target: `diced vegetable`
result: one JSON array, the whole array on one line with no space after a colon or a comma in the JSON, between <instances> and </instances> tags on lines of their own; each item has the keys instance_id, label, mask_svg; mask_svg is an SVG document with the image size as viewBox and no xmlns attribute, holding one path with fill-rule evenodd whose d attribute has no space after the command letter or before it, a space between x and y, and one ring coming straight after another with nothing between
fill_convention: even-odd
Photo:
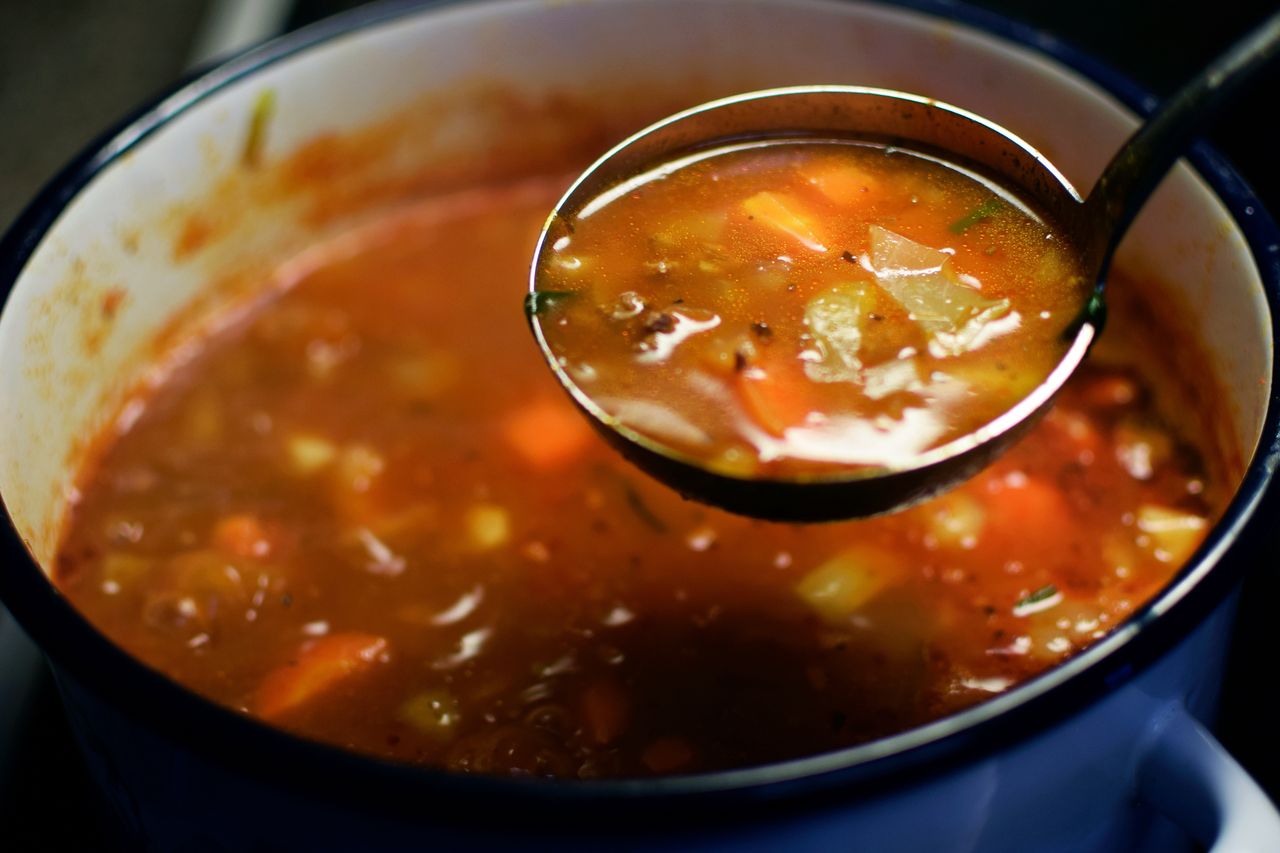
<instances>
[{"instance_id":1,"label":"diced vegetable","mask_svg":"<svg viewBox=\"0 0 1280 853\"><path fill-rule=\"evenodd\" d=\"M930 351L939 357L963 353L979 346L990 333L987 326L1010 313L1011 303L1006 299L994 300L986 298L977 289L961 284L951 267L949 255L873 224L870 228L872 264L879 284L901 304L918 324L931 334Z\"/></svg>"},{"instance_id":2,"label":"diced vegetable","mask_svg":"<svg viewBox=\"0 0 1280 853\"><path fill-rule=\"evenodd\" d=\"M711 372L723 376L729 376L743 369L755 360L760 348L754 340L741 330L729 330L722 333L711 333L697 351L699 362Z\"/></svg>"},{"instance_id":3,"label":"diced vegetable","mask_svg":"<svg viewBox=\"0 0 1280 853\"><path fill-rule=\"evenodd\" d=\"M477 504L467 511L465 521L469 543L478 550L491 550L505 544L510 535L510 521L508 512L502 507L494 504Z\"/></svg>"},{"instance_id":4,"label":"diced vegetable","mask_svg":"<svg viewBox=\"0 0 1280 853\"><path fill-rule=\"evenodd\" d=\"M1049 584L1034 591L1021 599L1014 605L1013 612L1015 616L1023 617L1050 609L1062 601L1062 594L1055 585Z\"/></svg>"},{"instance_id":5,"label":"diced vegetable","mask_svg":"<svg viewBox=\"0 0 1280 853\"><path fill-rule=\"evenodd\" d=\"M874 402L899 393L920 391L924 386L918 361L914 358L900 358L867 368L861 373L865 396Z\"/></svg>"},{"instance_id":6,"label":"diced vegetable","mask_svg":"<svg viewBox=\"0 0 1280 853\"><path fill-rule=\"evenodd\" d=\"M1137 480L1150 480L1161 466L1167 463L1173 452L1173 441L1165 431L1131 418L1123 421L1116 426L1113 435L1116 458L1127 472Z\"/></svg>"},{"instance_id":7,"label":"diced vegetable","mask_svg":"<svg viewBox=\"0 0 1280 853\"><path fill-rule=\"evenodd\" d=\"M944 368L946 376L964 383L972 393L985 399L1002 400L1011 402L1022 399L1038 386L1044 377L1044 373L1021 360L1014 360L997 362L979 359L965 359L947 363ZM1054 408L1045 418L1052 417L1058 409Z\"/></svg>"},{"instance_id":8,"label":"diced vegetable","mask_svg":"<svg viewBox=\"0 0 1280 853\"><path fill-rule=\"evenodd\" d=\"M801 364L796 359L775 357L739 372L737 386L744 408L755 424L776 437L783 437L788 428L802 425L812 412L821 410Z\"/></svg>"},{"instance_id":9,"label":"diced vegetable","mask_svg":"<svg viewBox=\"0 0 1280 853\"><path fill-rule=\"evenodd\" d=\"M276 101L275 90L267 88L261 91L254 101L251 113L249 126L241 156L241 163L248 168L256 168L261 165L266 141L268 124L275 113Z\"/></svg>"},{"instance_id":10,"label":"diced vegetable","mask_svg":"<svg viewBox=\"0 0 1280 853\"><path fill-rule=\"evenodd\" d=\"M888 551L872 546L855 546L829 559L806 575L796 587L797 594L825 621L831 623L844 622L888 587L901 580L905 572L900 557Z\"/></svg>"},{"instance_id":11,"label":"diced vegetable","mask_svg":"<svg viewBox=\"0 0 1280 853\"><path fill-rule=\"evenodd\" d=\"M194 630L210 630L215 624L230 618L243 608L248 598L245 578L225 553L211 549L200 549L176 554L153 571L141 614L145 623L154 628L187 632Z\"/></svg>"},{"instance_id":12,"label":"diced vegetable","mask_svg":"<svg viewBox=\"0 0 1280 853\"><path fill-rule=\"evenodd\" d=\"M590 427L585 417L580 414L566 400L539 398L512 413L503 424L502 434L507 443L529 466L542 471L554 470L569 463L579 456L589 447L592 436Z\"/></svg>"},{"instance_id":13,"label":"diced vegetable","mask_svg":"<svg viewBox=\"0 0 1280 853\"><path fill-rule=\"evenodd\" d=\"M872 297L866 284L854 283L836 288L813 299L806 308L805 318L809 333L813 339L812 357L804 360L804 372L814 382L860 382L862 363L858 355L863 341L862 321Z\"/></svg>"},{"instance_id":14,"label":"diced vegetable","mask_svg":"<svg viewBox=\"0 0 1280 853\"><path fill-rule=\"evenodd\" d=\"M1092 419L1085 413L1060 405L1054 407L1045 417L1045 424L1064 435L1078 451L1087 451L1094 453L1102 449L1103 443L1102 438Z\"/></svg>"},{"instance_id":15,"label":"diced vegetable","mask_svg":"<svg viewBox=\"0 0 1280 853\"><path fill-rule=\"evenodd\" d=\"M1138 388L1136 382L1128 376L1120 374L1107 374L1089 379L1084 387L1084 397L1089 404L1097 406L1123 406L1131 404L1138 397Z\"/></svg>"},{"instance_id":16,"label":"diced vegetable","mask_svg":"<svg viewBox=\"0 0 1280 853\"><path fill-rule=\"evenodd\" d=\"M805 179L831 201L841 205L867 204L878 199L881 187L879 179L867 171L852 164L835 161L827 161L818 166L805 170Z\"/></svg>"},{"instance_id":17,"label":"diced vegetable","mask_svg":"<svg viewBox=\"0 0 1280 853\"><path fill-rule=\"evenodd\" d=\"M626 731L630 716L629 701L622 687L613 680L600 680L587 687L582 694L582 711L588 735L598 744L606 744L612 742Z\"/></svg>"},{"instance_id":18,"label":"diced vegetable","mask_svg":"<svg viewBox=\"0 0 1280 853\"><path fill-rule=\"evenodd\" d=\"M826 248L812 221L798 200L791 196L769 191L762 191L744 200L742 208L752 220L776 230L799 241L804 247L816 252L825 252Z\"/></svg>"},{"instance_id":19,"label":"diced vegetable","mask_svg":"<svg viewBox=\"0 0 1280 853\"><path fill-rule=\"evenodd\" d=\"M1163 563L1181 564L1189 558L1204 538L1209 522L1201 516L1157 505L1147 504L1139 507L1136 516L1137 528L1149 538L1151 554Z\"/></svg>"},{"instance_id":20,"label":"diced vegetable","mask_svg":"<svg viewBox=\"0 0 1280 853\"><path fill-rule=\"evenodd\" d=\"M1131 538L1112 532L1103 539L1101 553L1105 564L1117 578L1125 579L1132 576L1142 558L1140 553Z\"/></svg>"},{"instance_id":21,"label":"diced vegetable","mask_svg":"<svg viewBox=\"0 0 1280 853\"><path fill-rule=\"evenodd\" d=\"M726 211L697 211L691 214L679 215L666 221L652 234L651 241L655 248L660 250L683 249L697 250L716 246L721 241L728 217Z\"/></svg>"},{"instance_id":22,"label":"diced vegetable","mask_svg":"<svg viewBox=\"0 0 1280 853\"><path fill-rule=\"evenodd\" d=\"M1027 531L1035 531L1039 546L1048 551L1061 547L1073 534L1073 513L1061 491L1053 485L1039 478L1018 474L989 482L986 496L987 518L987 529L1005 537L1024 538Z\"/></svg>"},{"instance_id":23,"label":"diced vegetable","mask_svg":"<svg viewBox=\"0 0 1280 853\"><path fill-rule=\"evenodd\" d=\"M971 549L977 546L986 518L986 510L976 499L966 492L955 491L924 505L928 520L926 531L933 542L944 547L955 547Z\"/></svg>"},{"instance_id":24,"label":"diced vegetable","mask_svg":"<svg viewBox=\"0 0 1280 853\"><path fill-rule=\"evenodd\" d=\"M993 217L1005 209L1006 205L997 199L992 198L985 200L970 211L966 215L950 224L949 229L952 233L963 234L975 225Z\"/></svg>"},{"instance_id":25,"label":"diced vegetable","mask_svg":"<svg viewBox=\"0 0 1280 853\"><path fill-rule=\"evenodd\" d=\"M121 588L129 586L135 582L146 577L152 570L154 563L152 559L138 555L120 551L110 551L102 557L99 570L103 580L116 584Z\"/></svg>"},{"instance_id":26,"label":"diced vegetable","mask_svg":"<svg viewBox=\"0 0 1280 853\"><path fill-rule=\"evenodd\" d=\"M434 688L420 692L409 699L401 706L399 714L400 719L411 725L420 732L438 740L449 740L455 733L461 717L457 698L445 688Z\"/></svg>"},{"instance_id":27,"label":"diced vegetable","mask_svg":"<svg viewBox=\"0 0 1280 853\"><path fill-rule=\"evenodd\" d=\"M330 635L304 642L295 659L270 673L264 678L254 696L251 710L265 720L276 720L291 713L351 678L371 669L386 653L389 644L385 638L365 633L350 632Z\"/></svg>"},{"instance_id":28,"label":"diced vegetable","mask_svg":"<svg viewBox=\"0 0 1280 853\"><path fill-rule=\"evenodd\" d=\"M236 513L220 518L214 527L211 538L213 545L231 555L244 558L259 558L267 556L271 551L271 542L266 529L257 516L251 513Z\"/></svg>"},{"instance_id":29,"label":"diced vegetable","mask_svg":"<svg viewBox=\"0 0 1280 853\"><path fill-rule=\"evenodd\" d=\"M315 473L326 466L337 456L338 448L333 443L321 437L309 434L296 434L289 437L286 444L288 457L295 471L304 475Z\"/></svg>"}]
</instances>

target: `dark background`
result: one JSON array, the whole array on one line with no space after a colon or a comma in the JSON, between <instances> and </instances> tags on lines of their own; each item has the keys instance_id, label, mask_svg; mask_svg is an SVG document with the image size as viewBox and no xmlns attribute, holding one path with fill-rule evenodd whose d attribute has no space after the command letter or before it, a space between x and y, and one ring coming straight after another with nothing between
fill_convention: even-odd
<instances>
[{"instance_id":1,"label":"dark background","mask_svg":"<svg viewBox=\"0 0 1280 853\"><path fill-rule=\"evenodd\" d=\"M7 226L40 185L97 133L180 76L213 3L207 0L0 0L0 229ZM1044 30L1113 66L1157 95L1166 95L1277 5L1276 0L1229 0L1191 5L1157 0L1073 0L1067 3L1030 0L971 0L970 5L986 8ZM49 683L40 690L18 766L19 785L0 801L0 849L104 849L107 829ZM1218 730L1220 738L1273 795L1280 800L1280 749L1270 727L1280 719L1280 688L1277 684L1272 611L1280 598L1280 578L1271 547L1246 583ZM1280 213L1280 136L1274 115L1280 108L1280 69L1268 74L1222 116L1208 137L1238 168L1272 213ZM293 0L285 24L291 29L361 4L347 0Z\"/></svg>"}]
</instances>

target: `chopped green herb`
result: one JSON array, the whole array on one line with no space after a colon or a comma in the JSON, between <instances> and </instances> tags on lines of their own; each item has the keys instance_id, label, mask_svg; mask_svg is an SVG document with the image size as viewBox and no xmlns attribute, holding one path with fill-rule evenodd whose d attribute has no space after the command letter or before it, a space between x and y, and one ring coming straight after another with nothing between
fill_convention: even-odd
<instances>
[{"instance_id":1,"label":"chopped green herb","mask_svg":"<svg viewBox=\"0 0 1280 853\"><path fill-rule=\"evenodd\" d=\"M545 290L543 291L534 291L527 294L524 301L524 309L527 316L540 316L549 310L578 295L575 291L561 291Z\"/></svg>"},{"instance_id":2,"label":"chopped green herb","mask_svg":"<svg viewBox=\"0 0 1280 853\"><path fill-rule=\"evenodd\" d=\"M249 168L255 168L261 164L262 150L265 144L267 126L275 111L275 91L267 88L259 94L254 103L251 114L249 126L242 154L242 164Z\"/></svg>"},{"instance_id":3,"label":"chopped green herb","mask_svg":"<svg viewBox=\"0 0 1280 853\"><path fill-rule=\"evenodd\" d=\"M971 227L994 216L1003 210L1004 206L1000 201L993 199L987 199L961 218L952 223L949 227L950 231L956 234L963 234Z\"/></svg>"},{"instance_id":4,"label":"chopped green herb","mask_svg":"<svg viewBox=\"0 0 1280 853\"><path fill-rule=\"evenodd\" d=\"M1062 596L1056 585L1050 584L1036 590L1016 603L1013 609L1014 616L1026 616L1049 608L1057 604Z\"/></svg>"}]
</instances>

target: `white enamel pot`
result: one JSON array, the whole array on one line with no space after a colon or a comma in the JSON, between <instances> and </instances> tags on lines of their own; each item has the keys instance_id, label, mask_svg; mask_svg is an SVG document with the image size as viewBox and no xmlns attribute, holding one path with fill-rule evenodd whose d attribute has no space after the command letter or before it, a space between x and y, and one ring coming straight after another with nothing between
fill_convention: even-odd
<instances>
[{"instance_id":1,"label":"white enamel pot","mask_svg":"<svg viewBox=\"0 0 1280 853\"><path fill-rule=\"evenodd\" d=\"M331 181L382 185L526 132L531 150L559 132L544 116L513 128L511 112L482 107L467 93L503 91L509 103L566 100L595 105L601 146L664 112L733 91L807 83L853 83L919 92L989 116L1044 151L1077 186L1087 187L1146 106L1132 87L1087 59L994 17L924 0L903 8L830 0L495 0L477 3L397 3L372 7L285 37L195 77L96 141L35 200L0 243L0 285L8 294L0 321L0 491L9 522L0 534L0 596L49 658L90 767L139 850L521 848L562 849L1171 850L1198 840L1216 850L1280 850L1280 820L1265 796L1201 726L1213 714L1237 585L1275 547L1266 517L1278 449L1274 342L1280 279L1275 226L1232 169L1202 147L1167 180L1128 238L1120 260L1168 283L1170 303L1185 306L1226 390L1220 433L1242 462L1238 493L1202 548L1163 593L1083 655L984 704L916 730L847 751L734 772L631 782L556 782L465 777L373 760L292 737L207 702L125 655L77 614L47 580L60 524L81 454L142 368L160 331L207 296L208 283L285 256L350 222L317 219L302 197L254 205L253 172L236 177L244 203L192 258L175 251L182 211L242 168L247 118L267 89L277 105L257 158L271 161L322 135L348 135L430 102L429 121L395 124L406 134L384 163L340 168Z\"/></svg>"}]
</instances>

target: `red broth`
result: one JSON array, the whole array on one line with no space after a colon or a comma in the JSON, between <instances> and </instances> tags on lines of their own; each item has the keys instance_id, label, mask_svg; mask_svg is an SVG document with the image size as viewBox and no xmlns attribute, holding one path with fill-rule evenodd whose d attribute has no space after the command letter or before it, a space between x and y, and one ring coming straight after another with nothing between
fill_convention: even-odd
<instances>
[{"instance_id":1,"label":"red broth","mask_svg":"<svg viewBox=\"0 0 1280 853\"><path fill-rule=\"evenodd\" d=\"M1163 421L1144 376L1125 366L1085 366L1047 417L991 469L944 497L899 514L862 522L806 526L754 522L694 504L636 474L594 435L540 360L517 309L535 236L564 182L557 177L433 200L374 224L243 319L199 342L198 353L127 404L128 428L107 433L81 479L54 572L61 590L109 637L143 661L209 698L301 735L376 755L463 772L587 778L661 775L737 767L823 752L898 732L998 694L1101 637L1163 584L1197 545L1217 508L1203 454ZM1119 324L1110 334L1121 345L1138 339Z\"/></svg>"},{"instance_id":2,"label":"red broth","mask_svg":"<svg viewBox=\"0 0 1280 853\"><path fill-rule=\"evenodd\" d=\"M994 420L1043 381L1065 353L1069 328L1086 303L1086 280L1065 238L1009 193L963 169L908 151L847 142L806 140L741 143L668 162L608 189L573 213L552 219L529 307L550 351L578 388L615 420L715 470L740 475L805 476L867 466L899 467Z\"/></svg>"}]
</instances>

